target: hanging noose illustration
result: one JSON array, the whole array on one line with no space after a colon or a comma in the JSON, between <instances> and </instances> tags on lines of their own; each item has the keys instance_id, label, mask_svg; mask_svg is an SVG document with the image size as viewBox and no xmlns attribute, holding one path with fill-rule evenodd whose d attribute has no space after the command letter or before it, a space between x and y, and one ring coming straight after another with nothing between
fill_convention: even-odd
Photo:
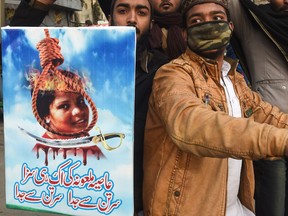
<instances>
[{"instance_id":1,"label":"hanging noose illustration","mask_svg":"<svg viewBox=\"0 0 288 216\"><path fill-rule=\"evenodd\" d=\"M59 41L57 38L51 38L48 29L44 29L46 37L41 41L37 44L37 48L39 51L39 56L42 69L42 72L35 85L32 95L32 110L34 115L41 126L48 131L55 134L65 136L80 136L87 133L94 127L96 123L98 118L98 114L96 106L89 95L86 92L82 86L80 86L79 81L75 82L70 76L66 76L62 73L56 68L64 62L64 58L61 53L61 47L58 45ZM39 90L41 85L45 80L49 76L53 76L58 78L56 79L63 81L69 88L78 93L82 95L86 100L90 106L92 113L92 119L89 125L83 131L76 133L70 134L72 133L64 133L53 130L40 116L37 109L37 98Z\"/></svg>"}]
</instances>

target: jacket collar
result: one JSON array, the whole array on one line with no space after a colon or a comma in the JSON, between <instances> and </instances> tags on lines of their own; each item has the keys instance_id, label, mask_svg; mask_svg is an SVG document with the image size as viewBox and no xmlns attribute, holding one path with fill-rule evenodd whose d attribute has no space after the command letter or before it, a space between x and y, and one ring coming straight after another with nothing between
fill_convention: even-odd
<instances>
[{"instance_id":1,"label":"jacket collar","mask_svg":"<svg viewBox=\"0 0 288 216\"><path fill-rule=\"evenodd\" d=\"M192 51L188 48L187 48L185 54L184 52L183 58L186 60L191 61L191 60L196 63L196 65L202 69L203 76L206 77L208 75L214 79L220 81L221 73L221 69L218 68L218 65L216 60L213 60L202 57L198 55ZM238 60L234 60L225 56L224 59L227 62L231 65L230 71L229 71L228 75L234 75L236 71L237 63L238 65Z\"/></svg>"}]
</instances>

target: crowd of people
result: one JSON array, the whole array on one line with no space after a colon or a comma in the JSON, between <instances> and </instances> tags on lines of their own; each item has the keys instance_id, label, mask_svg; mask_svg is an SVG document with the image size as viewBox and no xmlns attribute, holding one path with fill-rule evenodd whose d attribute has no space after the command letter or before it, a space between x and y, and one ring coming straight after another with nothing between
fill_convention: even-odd
<instances>
[{"instance_id":1,"label":"crowd of people","mask_svg":"<svg viewBox=\"0 0 288 216\"><path fill-rule=\"evenodd\" d=\"M200 216L204 215L235 216L288 216L288 199L286 183L287 176L288 132L288 0L270 0L268 4L258 5L248 0L98 0L111 26L135 26L137 35L134 139L134 215L167 215ZM10 24L12 26L39 26L55 0L22 0ZM232 47L243 68L245 77L237 71L238 60L229 58L226 54L228 45Z\"/></svg>"}]
</instances>

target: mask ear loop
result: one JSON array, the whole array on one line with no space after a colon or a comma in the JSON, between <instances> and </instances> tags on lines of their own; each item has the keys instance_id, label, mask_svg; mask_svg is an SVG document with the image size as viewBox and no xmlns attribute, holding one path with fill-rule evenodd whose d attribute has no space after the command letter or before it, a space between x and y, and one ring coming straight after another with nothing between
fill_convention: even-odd
<instances>
[{"instance_id":1,"label":"mask ear loop","mask_svg":"<svg viewBox=\"0 0 288 216\"><path fill-rule=\"evenodd\" d=\"M60 65L64 62L64 58L60 52L61 48L58 44L59 44L59 40L55 38L50 38L50 35L48 29L44 29L45 34L46 38L45 38L37 44L37 48L39 51L40 62L43 69L41 74L34 88L32 95L32 110L34 115L36 119L43 128L53 133L58 135L69 136L80 136L89 132L95 125L98 119L98 114L96 106L89 95L86 92L80 85L78 82L73 82L73 79L61 73L57 68ZM48 75L56 76L62 80L70 87L75 91L81 94L86 100L90 106L92 113L92 119L90 123L85 130L78 133L63 133L53 130L40 116L37 110L37 98L40 87L43 82L45 82L45 78Z\"/></svg>"}]
</instances>

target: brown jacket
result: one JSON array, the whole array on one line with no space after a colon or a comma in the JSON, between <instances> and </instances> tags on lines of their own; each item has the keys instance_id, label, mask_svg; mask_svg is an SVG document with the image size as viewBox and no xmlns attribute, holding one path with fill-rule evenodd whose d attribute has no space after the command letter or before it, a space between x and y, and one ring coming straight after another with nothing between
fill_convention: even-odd
<instances>
[{"instance_id":1,"label":"brown jacket","mask_svg":"<svg viewBox=\"0 0 288 216\"><path fill-rule=\"evenodd\" d=\"M236 62L226 59L232 66L229 76L233 83L241 105L243 118L234 118L228 115L227 103L224 90L220 83L221 73L215 61L209 61L202 58L187 49L185 53L177 59L161 67L156 74L154 81L152 94L150 98L149 108L146 125L144 152L144 215L150 215L217 216L224 216L226 208L228 157L243 159L239 197L243 205L254 212L253 198L254 184L252 160L276 156L284 156L285 147L288 142L288 129L280 129L288 126L288 115L280 112L278 108L262 101L258 94L250 90L241 74L235 72Z\"/></svg>"}]
</instances>

